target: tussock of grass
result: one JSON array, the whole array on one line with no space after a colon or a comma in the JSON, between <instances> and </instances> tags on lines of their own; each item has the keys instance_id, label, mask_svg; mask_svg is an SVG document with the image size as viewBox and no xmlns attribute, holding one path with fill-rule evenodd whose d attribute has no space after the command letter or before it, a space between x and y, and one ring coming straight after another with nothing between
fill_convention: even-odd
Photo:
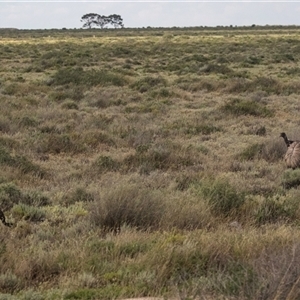
<instances>
[{"instance_id":1,"label":"tussock of grass","mask_svg":"<svg viewBox=\"0 0 300 300\"><path fill-rule=\"evenodd\" d=\"M220 179L214 180L216 181L206 179L201 182L199 187L198 187L200 195L202 195L207 200L213 214L222 216L226 217L238 215L239 209L243 204L245 200L245 195L242 193L237 191L228 181Z\"/></svg>"},{"instance_id":2,"label":"tussock of grass","mask_svg":"<svg viewBox=\"0 0 300 300\"><path fill-rule=\"evenodd\" d=\"M159 225L162 217L163 211L162 195L159 193L135 186L122 186L117 189L100 196L100 199L95 201L91 208L91 222L98 226L102 227L106 230L118 231L123 224L145 230L157 228Z\"/></svg>"}]
</instances>

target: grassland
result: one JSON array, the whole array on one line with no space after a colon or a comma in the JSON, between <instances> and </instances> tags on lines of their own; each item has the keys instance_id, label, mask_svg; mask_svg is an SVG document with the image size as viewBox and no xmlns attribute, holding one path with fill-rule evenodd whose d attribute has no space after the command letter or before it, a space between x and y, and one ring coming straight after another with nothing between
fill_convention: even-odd
<instances>
[{"instance_id":1,"label":"grassland","mask_svg":"<svg viewBox=\"0 0 300 300\"><path fill-rule=\"evenodd\" d=\"M13 228L0 225L0 299L118 299L139 296L159 296L182 299L299 299L300 281L300 170L286 170L282 157L286 150L280 132L285 131L290 138L299 138L300 54L300 28L287 28L152 29L122 30L0 31L0 204Z\"/></svg>"}]
</instances>

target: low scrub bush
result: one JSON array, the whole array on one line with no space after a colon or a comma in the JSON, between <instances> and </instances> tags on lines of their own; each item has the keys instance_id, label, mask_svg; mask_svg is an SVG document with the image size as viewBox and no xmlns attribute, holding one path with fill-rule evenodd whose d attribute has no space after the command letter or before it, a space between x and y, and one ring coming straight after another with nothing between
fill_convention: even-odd
<instances>
[{"instance_id":1,"label":"low scrub bush","mask_svg":"<svg viewBox=\"0 0 300 300\"><path fill-rule=\"evenodd\" d=\"M203 196L208 202L211 208L212 213L218 216L218 215L226 217L231 216L237 214L239 209L243 204L245 200L245 195L234 188L227 180L221 179L217 179L213 181L211 180L204 180L200 184L200 191Z\"/></svg>"},{"instance_id":2,"label":"low scrub bush","mask_svg":"<svg viewBox=\"0 0 300 300\"><path fill-rule=\"evenodd\" d=\"M297 170L289 170L285 171L282 177L282 181L281 182L282 186L286 189L297 188L300 184L300 169L295 169Z\"/></svg>"},{"instance_id":3,"label":"low scrub bush","mask_svg":"<svg viewBox=\"0 0 300 300\"><path fill-rule=\"evenodd\" d=\"M167 85L167 80L162 77L158 77L146 76L146 77L139 79L131 85L132 88L137 90L142 93L147 91L155 87L166 87Z\"/></svg>"},{"instance_id":4,"label":"low scrub bush","mask_svg":"<svg viewBox=\"0 0 300 300\"><path fill-rule=\"evenodd\" d=\"M136 149L136 153L126 158L123 162L123 167L126 169L139 168L141 173L148 173L154 170L158 169L162 170L173 169L178 169L183 166L189 166L201 163L198 151L192 147L185 147L181 145L177 145L169 142L164 142L164 143L153 145L139 145Z\"/></svg>"},{"instance_id":5,"label":"low scrub bush","mask_svg":"<svg viewBox=\"0 0 300 300\"><path fill-rule=\"evenodd\" d=\"M210 124L197 124L195 125L190 125L192 126L187 125L185 129L185 133L188 134L197 135L201 134L205 135L209 135L216 132L222 131L221 127Z\"/></svg>"},{"instance_id":6,"label":"low scrub bush","mask_svg":"<svg viewBox=\"0 0 300 300\"><path fill-rule=\"evenodd\" d=\"M296 219L297 215L297 210L299 209L299 205L295 199L289 199L275 195L276 196L264 198L263 200L259 205L255 213L255 220L256 224L261 225L268 223L285 222L291 222Z\"/></svg>"},{"instance_id":7,"label":"low scrub bush","mask_svg":"<svg viewBox=\"0 0 300 300\"><path fill-rule=\"evenodd\" d=\"M264 117L269 117L273 115L273 112L270 110L265 106L252 100L248 100L236 98L229 100L225 105L221 106L221 111L227 113L238 116L243 115L248 115Z\"/></svg>"},{"instance_id":8,"label":"low scrub bush","mask_svg":"<svg viewBox=\"0 0 300 300\"><path fill-rule=\"evenodd\" d=\"M43 137L38 146L38 152L43 153L49 153L58 154L62 152L65 153L82 153L85 149L85 144L84 146L81 142L80 144L80 136L67 134L62 134L50 133L43 135Z\"/></svg>"},{"instance_id":9,"label":"low scrub bush","mask_svg":"<svg viewBox=\"0 0 300 300\"><path fill-rule=\"evenodd\" d=\"M4 165L9 166L13 168L17 168L20 172L24 174L28 174L29 173L41 178L44 178L46 174L46 170L45 172L40 166L35 164L30 161L24 156L18 156L20 155L15 156L11 156L10 153L3 148L0 147L0 165Z\"/></svg>"},{"instance_id":10,"label":"low scrub bush","mask_svg":"<svg viewBox=\"0 0 300 300\"><path fill-rule=\"evenodd\" d=\"M226 75L231 75L235 73L233 70L224 64L216 64L210 63L201 68L200 71L201 73L205 73L209 74L212 73Z\"/></svg>"},{"instance_id":11,"label":"low scrub bush","mask_svg":"<svg viewBox=\"0 0 300 300\"><path fill-rule=\"evenodd\" d=\"M13 207L13 205L19 203L19 201L23 199L24 196L22 192L12 183L4 183L0 184L0 205L1 209L6 210L7 210Z\"/></svg>"},{"instance_id":12,"label":"low scrub bush","mask_svg":"<svg viewBox=\"0 0 300 300\"><path fill-rule=\"evenodd\" d=\"M264 146L263 144L259 144L255 143L255 144L250 145L243 150L238 156L240 160L252 160L255 158L256 158L260 157Z\"/></svg>"},{"instance_id":13,"label":"low scrub bush","mask_svg":"<svg viewBox=\"0 0 300 300\"><path fill-rule=\"evenodd\" d=\"M92 130L90 131L86 131L81 135L79 139L81 143L90 147L93 149L95 149L98 145L103 144L105 144L109 146L115 146L116 144L114 140L107 132L98 130Z\"/></svg>"},{"instance_id":14,"label":"low scrub bush","mask_svg":"<svg viewBox=\"0 0 300 300\"><path fill-rule=\"evenodd\" d=\"M46 206L50 204L51 203L50 199L46 196L35 190L34 190L24 193L23 192L23 197L22 197L20 202L25 203L23 204L30 205L36 207Z\"/></svg>"},{"instance_id":15,"label":"low scrub bush","mask_svg":"<svg viewBox=\"0 0 300 300\"><path fill-rule=\"evenodd\" d=\"M276 162L283 159L283 157L286 151L286 147L284 143L282 141L278 140L270 140L263 143L264 144L258 143L252 144L248 146L237 155L238 160L246 160L263 159L269 162Z\"/></svg>"},{"instance_id":16,"label":"low scrub bush","mask_svg":"<svg viewBox=\"0 0 300 300\"><path fill-rule=\"evenodd\" d=\"M59 87L53 91L50 92L49 97L52 100L56 102L60 102L67 99L70 99L76 102L78 102L85 97L83 92L85 88L80 85L78 86L73 86L68 88L60 89L60 87Z\"/></svg>"},{"instance_id":17,"label":"low scrub bush","mask_svg":"<svg viewBox=\"0 0 300 300\"><path fill-rule=\"evenodd\" d=\"M79 108L78 104L75 102L71 100L66 100L66 101L62 103L61 107L64 109L73 109L78 110Z\"/></svg>"},{"instance_id":18,"label":"low scrub bush","mask_svg":"<svg viewBox=\"0 0 300 300\"><path fill-rule=\"evenodd\" d=\"M40 222L45 220L46 215L44 210L40 208L24 204L20 203L22 204L15 205L12 209L12 211L13 215L19 219L24 219L33 222Z\"/></svg>"},{"instance_id":19,"label":"low scrub bush","mask_svg":"<svg viewBox=\"0 0 300 300\"><path fill-rule=\"evenodd\" d=\"M120 166L119 162L118 162L110 157L111 156L103 156L101 155L94 161L91 167L94 172L99 173L103 173L109 171L114 171L118 170L119 166Z\"/></svg>"},{"instance_id":20,"label":"low scrub bush","mask_svg":"<svg viewBox=\"0 0 300 300\"><path fill-rule=\"evenodd\" d=\"M118 231L122 225L126 225L143 230L158 228L163 214L164 207L161 194L157 191L155 191L136 185L128 185L124 186L120 186L107 192L101 194L99 198L95 200L91 206L90 215L91 222L96 225L108 230Z\"/></svg>"},{"instance_id":21,"label":"low scrub bush","mask_svg":"<svg viewBox=\"0 0 300 300\"><path fill-rule=\"evenodd\" d=\"M29 205L37 207L44 206L50 204L50 199L36 191L32 191L26 192L21 191L15 184L11 183L1 183L0 186L0 205L1 209L6 210L12 208L15 204L22 203L26 205Z\"/></svg>"},{"instance_id":22,"label":"low scrub bush","mask_svg":"<svg viewBox=\"0 0 300 300\"><path fill-rule=\"evenodd\" d=\"M21 118L19 122L19 126L22 127L34 127L38 126L38 122L39 123L34 117L29 116L25 116Z\"/></svg>"},{"instance_id":23,"label":"low scrub bush","mask_svg":"<svg viewBox=\"0 0 300 300\"><path fill-rule=\"evenodd\" d=\"M10 272L5 272L7 273L0 274L0 293L7 293L11 294L15 293L20 290L24 288L24 282L14 274Z\"/></svg>"},{"instance_id":24,"label":"low scrub bush","mask_svg":"<svg viewBox=\"0 0 300 300\"><path fill-rule=\"evenodd\" d=\"M94 195L86 190L86 189L81 187L77 187L77 188L69 193L63 200L64 200L64 204L70 205L75 203L78 202L90 202L94 200Z\"/></svg>"},{"instance_id":25,"label":"low scrub bush","mask_svg":"<svg viewBox=\"0 0 300 300\"><path fill-rule=\"evenodd\" d=\"M101 70L90 70L84 71L83 68L64 68L58 70L53 76L50 84L57 85L64 85L68 84L81 85L93 86L100 85L108 85L123 86L126 82L124 77L109 71Z\"/></svg>"}]
</instances>

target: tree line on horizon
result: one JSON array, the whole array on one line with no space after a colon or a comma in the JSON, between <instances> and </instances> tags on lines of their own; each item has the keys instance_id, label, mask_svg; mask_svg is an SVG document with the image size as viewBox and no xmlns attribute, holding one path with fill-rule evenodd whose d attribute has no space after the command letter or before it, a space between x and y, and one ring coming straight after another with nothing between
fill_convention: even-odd
<instances>
[{"instance_id":1,"label":"tree line on horizon","mask_svg":"<svg viewBox=\"0 0 300 300\"><path fill-rule=\"evenodd\" d=\"M122 17L120 15L114 14L107 16L101 15L94 13L90 13L83 15L81 18L81 22L83 22L83 28L88 28L90 29L94 27L100 27L101 29L105 28L105 26L110 24L111 25L115 28L123 28L124 26Z\"/></svg>"}]
</instances>

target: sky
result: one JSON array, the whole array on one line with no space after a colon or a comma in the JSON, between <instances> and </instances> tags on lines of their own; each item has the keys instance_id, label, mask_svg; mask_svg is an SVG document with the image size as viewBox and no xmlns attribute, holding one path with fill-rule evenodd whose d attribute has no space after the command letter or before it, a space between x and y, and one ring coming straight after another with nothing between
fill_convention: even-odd
<instances>
[{"instance_id":1,"label":"sky","mask_svg":"<svg viewBox=\"0 0 300 300\"><path fill-rule=\"evenodd\" d=\"M137 0L131 1L127 0L119 1L115 0L109 1L81 0L73 1L69 0L65 1L49 0L39 1L35 0L31 1L18 0L14 1L6 0L0 0L0 28L37 29L68 28L81 28L83 24L80 20L83 15L89 13L96 13L102 15L119 14L123 19L124 26L133 28L152 27L167 27L214 26L251 26L252 24L259 25L300 25L300 1L291 0L283 1L256 0L252 1L246 0L239 1L213 0L204 0L200 1L194 0L163 0L149 1Z\"/></svg>"}]
</instances>

